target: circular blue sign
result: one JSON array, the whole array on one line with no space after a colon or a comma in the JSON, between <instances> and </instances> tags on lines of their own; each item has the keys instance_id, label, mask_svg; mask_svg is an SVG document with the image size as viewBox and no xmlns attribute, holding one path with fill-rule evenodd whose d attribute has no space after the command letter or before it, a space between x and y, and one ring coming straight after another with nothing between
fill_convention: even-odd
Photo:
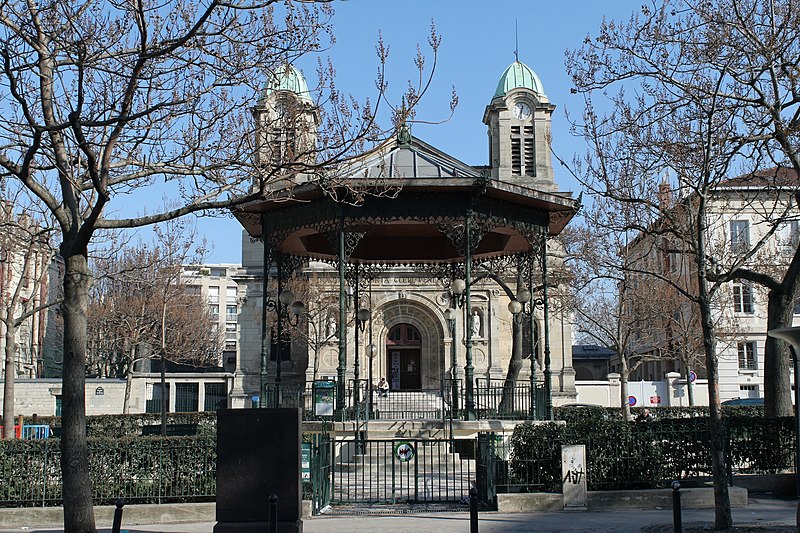
<instances>
[{"instance_id":1,"label":"circular blue sign","mask_svg":"<svg viewBox=\"0 0 800 533\"><path fill-rule=\"evenodd\" d=\"M692 371L689 374L689 381L693 383L694 383L697 378L696 372Z\"/></svg>"},{"instance_id":2,"label":"circular blue sign","mask_svg":"<svg viewBox=\"0 0 800 533\"><path fill-rule=\"evenodd\" d=\"M636 397L631 395L631 396L628 397L628 402L630 406L635 406L637 402Z\"/></svg>"}]
</instances>

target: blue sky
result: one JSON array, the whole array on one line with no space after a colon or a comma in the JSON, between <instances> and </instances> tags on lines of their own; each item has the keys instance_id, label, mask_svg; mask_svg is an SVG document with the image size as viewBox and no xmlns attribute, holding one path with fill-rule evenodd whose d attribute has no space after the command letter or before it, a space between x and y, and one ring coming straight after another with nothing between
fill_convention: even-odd
<instances>
[{"instance_id":1,"label":"blue sky","mask_svg":"<svg viewBox=\"0 0 800 533\"><path fill-rule=\"evenodd\" d=\"M585 152L583 140L571 136L564 111L577 118L583 109L581 97L570 94L571 84L564 67L565 51L579 47L587 34L596 35L603 19L627 20L640 5L638 1L605 0L601 1L563 0L559 2L532 0L497 0L490 2L474 0L339 0L334 3L335 14L333 21L336 43L324 56L330 56L337 71L337 88L361 99L376 96L375 82L378 66L375 48L379 31L391 49L387 71L391 94L397 95L416 74L413 62L417 44L430 57L426 42L432 18L442 39L434 83L419 109L418 118L435 121L448 117L451 88L454 84L460 100L453 119L438 125L415 125L411 131L414 135L468 164L485 165L488 159L486 127L482 122L483 113L505 68L514 60L515 38L515 20L518 28L519 58L539 75L550 102L557 106L553 119L553 149L562 158L571 161L574 155ZM197 233L205 236L213 247L206 260L215 263L240 263L241 227L232 218L200 219ZM560 189L578 191L578 185L566 170L555 165L555 176ZM316 58L310 57L297 65L313 85Z\"/></svg>"}]
</instances>

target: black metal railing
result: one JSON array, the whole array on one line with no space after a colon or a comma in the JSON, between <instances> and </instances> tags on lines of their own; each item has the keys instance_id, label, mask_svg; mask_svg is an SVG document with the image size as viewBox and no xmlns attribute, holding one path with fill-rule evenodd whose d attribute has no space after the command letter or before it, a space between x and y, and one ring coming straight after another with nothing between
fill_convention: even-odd
<instances>
[{"instance_id":1,"label":"black metal railing","mask_svg":"<svg viewBox=\"0 0 800 533\"><path fill-rule=\"evenodd\" d=\"M348 380L345 390L345 406L337 406L331 418L340 421L359 421L379 419L459 419L466 405L465 388L461 380L443 380L438 388L414 390L392 390L384 394L374 383L371 388L368 380ZM477 379L474 394L475 413L478 419L502 419L525 420L544 418L545 401L543 384L537 382L532 386L530 382L521 380L510 384L503 380ZM315 415L314 398L314 381L265 386L264 406L269 407L298 407L302 409L305 421L325 418Z\"/></svg>"},{"instance_id":2,"label":"black metal railing","mask_svg":"<svg viewBox=\"0 0 800 533\"><path fill-rule=\"evenodd\" d=\"M212 501L216 493L216 438L198 437L172 437L167 439L139 438L107 439L89 439L89 472L93 493L93 501L97 505L114 503L120 496L130 503L152 503ZM0 453L0 506L10 507L62 505L60 442L57 438L30 441L4 441Z\"/></svg>"},{"instance_id":3,"label":"black metal railing","mask_svg":"<svg viewBox=\"0 0 800 533\"><path fill-rule=\"evenodd\" d=\"M544 418L544 387L538 383L533 384L525 381L508 382L504 380L476 379L475 396L476 416L480 419L512 419L517 420L540 419Z\"/></svg>"},{"instance_id":4,"label":"black metal railing","mask_svg":"<svg viewBox=\"0 0 800 533\"><path fill-rule=\"evenodd\" d=\"M464 441L466 452L468 447L472 453L452 453L451 441L442 439L423 440L372 440L365 442L360 450L352 440L334 442L333 483L332 503L385 503L456 502L465 501L468 496L471 481L475 480L474 440Z\"/></svg>"}]
</instances>

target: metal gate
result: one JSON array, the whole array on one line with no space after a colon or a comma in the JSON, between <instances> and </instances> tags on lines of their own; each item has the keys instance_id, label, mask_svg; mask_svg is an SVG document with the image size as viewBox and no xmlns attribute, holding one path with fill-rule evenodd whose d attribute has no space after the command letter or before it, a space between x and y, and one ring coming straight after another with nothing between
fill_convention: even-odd
<instances>
[{"instance_id":1,"label":"metal gate","mask_svg":"<svg viewBox=\"0 0 800 533\"><path fill-rule=\"evenodd\" d=\"M323 432L312 436L310 463L310 482L307 486L304 481L304 499L310 499L312 503L312 514L317 515L323 508L329 504L331 496L332 441L323 421Z\"/></svg>"},{"instance_id":2,"label":"metal gate","mask_svg":"<svg viewBox=\"0 0 800 533\"><path fill-rule=\"evenodd\" d=\"M419 439L359 440L338 440L333 442L333 462L331 503L412 503L435 502L468 502L470 486L476 479L476 440Z\"/></svg>"}]
</instances>

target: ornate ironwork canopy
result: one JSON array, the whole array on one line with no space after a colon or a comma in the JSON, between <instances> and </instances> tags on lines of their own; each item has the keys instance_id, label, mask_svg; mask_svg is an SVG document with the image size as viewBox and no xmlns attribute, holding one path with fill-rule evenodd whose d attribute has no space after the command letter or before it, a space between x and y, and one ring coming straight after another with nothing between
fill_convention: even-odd
<instances>
[{"instance_id":1,"label":"ornate ironwork canopy","mask_svg":"<svg viewBox=\"0 0 800 533\"><path fill-rule=\"evenodd\" d=\"M542 230L551 235L559 234L575 213L578 208L571 197L541 192L515 185L483 178L411 179L381 180L379 185L358 188L359 202L350 202L346 190L336 200L318 185L310 183L240 207L233 213L252 237L262 239L266 230L266 242L283 253L329 261L337 261L339 230L347 235L348 261L358 263L401 264L451 263L464 261L464 222L469 216L473 229L472 256L474 260L525 253L538 248Z\"/></svg>"}]
</instances>

